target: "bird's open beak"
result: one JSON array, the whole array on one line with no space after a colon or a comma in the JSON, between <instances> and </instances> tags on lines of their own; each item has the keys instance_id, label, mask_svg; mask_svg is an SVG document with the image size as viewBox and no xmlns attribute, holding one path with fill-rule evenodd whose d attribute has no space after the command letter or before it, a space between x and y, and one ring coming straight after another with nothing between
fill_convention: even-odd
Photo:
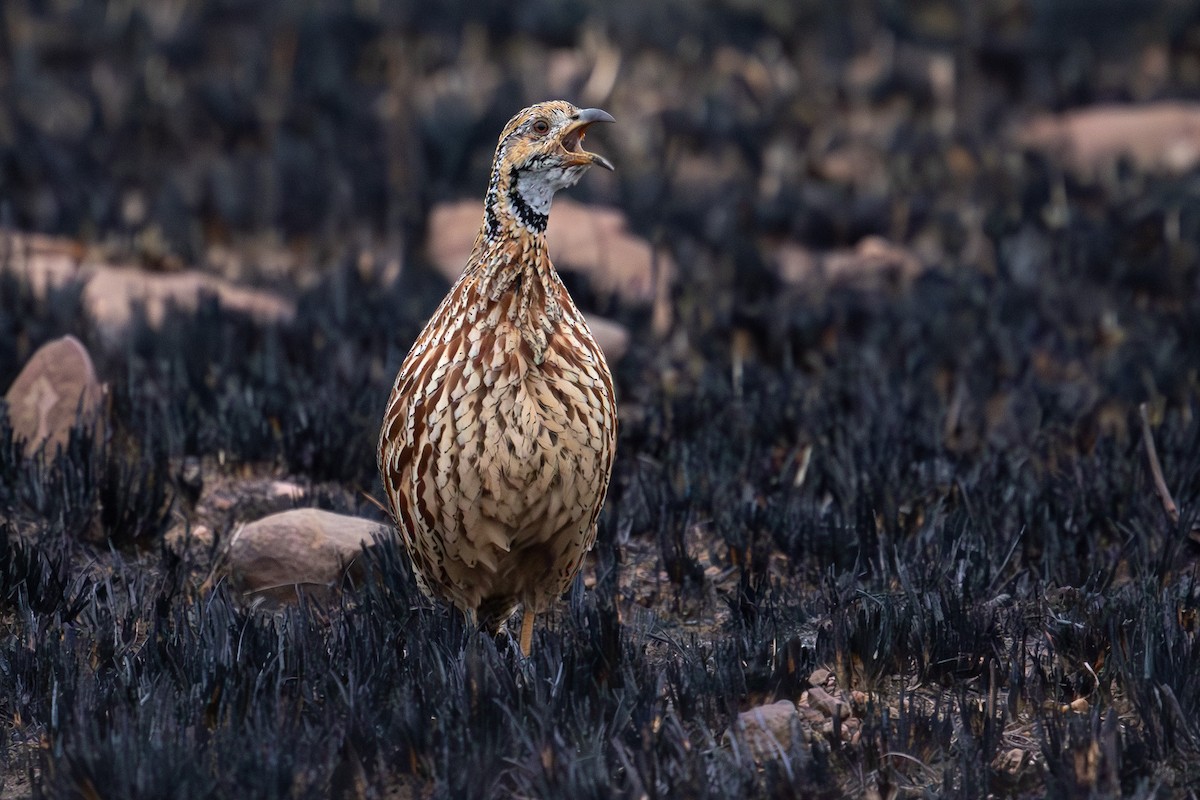
<instances>
[{"instance_id":1,"label":"bird's open beak","mask_svg":"<svg viewBox=\"0 0 1200 800\"><path fill-rule=\"evenodd\" d=\"M583 150L581 144L588 127L597 122L615 122L614 118L605 111L596 108L580 109L575 120L566 128L561 140L562 145L568 156L568 164L584 166L596 165L612 171L614 167L609 161L600 155Z\"/></svg>"}]
</instances>

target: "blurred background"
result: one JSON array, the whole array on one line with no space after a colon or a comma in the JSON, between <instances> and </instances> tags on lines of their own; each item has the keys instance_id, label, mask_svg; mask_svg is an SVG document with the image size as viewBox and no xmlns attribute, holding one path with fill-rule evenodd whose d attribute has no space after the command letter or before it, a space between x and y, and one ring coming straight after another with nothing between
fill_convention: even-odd
<instances>
[{"instance_id":1,"label":"blurred background","mask_svg":"<svg viewBox=\"0 0 1200 800\"><path fill-rule=\"evenodd\" d=\"M0 797L337 796L804 796L1110 796L1194 787L1200 754L1200 581L1200 3L1189 0L532 0L528 2L248 0L2 0L0 19L0 386L0 561L0 742ZM235 530L275 511L312 506L383 522L374 455L383 407L400 361L470 252L498 133L519 108L553 97L609 110L618 124L593 127L587 146L612 160L554 201L550 253L613 363L621 414L617 464L584 583L539 635L530 680L513 681L513 661L420 601L399 560L322 626L304 605L279 618L255 614L216 569ZM774 772L718 743L736 719L778 699L810 727ZM42 434L57 401L57 456L29 457L18 441ZM1152 486L1144 444L1156 440L1175 515ZM102 437L78 429L75 396L94 404Z\"/></svg>"},{"instance_id":2,"label":"blurred background","mask_svg":"<svg viewBox=\"0 0 1200 800\"><path fill-rule=\"evenodd\" d=\"M1200 149L1194 109L1183 140L1147 143L1135 132L1114 145L1103 124L1078 132L1055 114L1098 104L1140 104L1200 94L1200 7L1188 0L850 0L599 2L458 2L242 0L6 0L0 21L0 212L7 227L55 234L106 247L158 270L200 265L257 281L288 279L364 250L407 265L424 251L430 211L441 201L481 197L497 133L513 112L535 101L559 97L609 110L619 122L593 133L593 144L619 166L615 175L591 175L571 196L619 206L636 232L688 265L716 256L751 270L765 265L789 275L810 268L807 250L851 246L874 234L906 248L922 265L964 261L992 270L1005 210L980 200L1003 192L1004 159L1031 149L1057 156L1103 182L1120 156L1176 170L1191 168ZM1165 134L1154 122L1140 126L1151 138Z\"/></svg>"}]
</instances>

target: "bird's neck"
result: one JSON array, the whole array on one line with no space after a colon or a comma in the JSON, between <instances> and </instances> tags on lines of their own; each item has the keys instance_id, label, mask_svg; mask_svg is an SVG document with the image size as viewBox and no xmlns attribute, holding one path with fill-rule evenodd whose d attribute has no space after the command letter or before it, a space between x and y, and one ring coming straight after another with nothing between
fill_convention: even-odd
<instances>
[{"instance_id":1,"label":"bird's neck","mask_svg":"<svg viewBox=\"0 0 1200 800\"><path fill-rule=\"evenodd\" d=\"M485 198L485 214L471 260L483 272L480 290L493 296L513 288L520 292L540 292L550 303L554 301L559 280L548 256L545 234L554 188L537 173L521 172L504 165L504 159L498 158L494 164Z\"/></svg>"},{"instance_id":2,"label":"bird's neck","mask_svg":"<svg viewBox=\"0 0 1200 800\"><path fill-rule=\"evenodd\" d=\"M477 239L468 269L478 274L477 289L495 301L505 292L545 294L551 302L556 294L554 288L561 282L550 260L544 233L534 233L520 225L503 225L498 233L493 232L486 219Z\"/></svg>"},{"instance_id":3,"label":"bird's neck","mask_svg":"<svg viewBox=\"0 0 1200 800\"><path fill-rule=\"evenodd\" d=\"M531 347L534 363L541 363L551 334L563 315L561 280L549 258L544 229L536 230L526 224L508 202L493 204L493 197L490 191L484 219L470 260L462 278L473 288L476 318L487 324L512 324L520 330L523 340Z\"/></svg>"},{"instance_id":4,"label":"bird's neck","mask_svg":"<svg viewBox=\"0 0 1200 800\"><path fill-rule=\"evenodd\" d=\"M555 189L534 174L504 167L503 160L498 159L493 167L485 200L485 232L497 232L504 227L516 226L535 234L544 233Z\"/></svg>"}]
</instances>

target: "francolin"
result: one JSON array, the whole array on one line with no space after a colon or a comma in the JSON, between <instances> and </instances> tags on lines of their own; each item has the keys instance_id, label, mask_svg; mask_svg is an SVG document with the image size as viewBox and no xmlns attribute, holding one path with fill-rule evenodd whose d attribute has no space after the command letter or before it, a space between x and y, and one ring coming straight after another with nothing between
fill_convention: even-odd
<instances>
[{"instance_id":1,"label":"francolin","mask_svg":"<svg viewBox=\"0 0 1200 800\"><path fill-rule=\"evenodd\" d=\"M545 233L554 192L576 183L591 165L614 169L606 159L580 147L586 131L593 123L614 121L608 113L553 100L518 112L503 130L494 157L482 225L465 268L412 347L399 370L382 423L377 460L390 507L423 591L455 604L471 622L497 633L519 604L524 607L519 648L530 654L535 616L549 608L571 584L595 539L597 519L609 484L615 449L617 418L611 374L603 354L549 259Z\"/></svg>"}]
</instances>

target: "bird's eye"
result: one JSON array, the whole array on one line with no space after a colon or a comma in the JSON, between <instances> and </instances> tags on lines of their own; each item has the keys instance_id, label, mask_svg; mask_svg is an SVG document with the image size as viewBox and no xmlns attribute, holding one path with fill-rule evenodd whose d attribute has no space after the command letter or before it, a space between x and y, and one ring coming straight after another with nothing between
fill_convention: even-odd
<instances>
[{"instance_id":1,"label":"bird's eye","mask_svg":"<svg viewBox=\"0 0 1200 800\"><path fill-rule=\"evenodd\" d=\"M545 119L539 119L533 123L533 130L539 134L544 134L548 132L550 125Z\"/></svg>"}]
</instances>

